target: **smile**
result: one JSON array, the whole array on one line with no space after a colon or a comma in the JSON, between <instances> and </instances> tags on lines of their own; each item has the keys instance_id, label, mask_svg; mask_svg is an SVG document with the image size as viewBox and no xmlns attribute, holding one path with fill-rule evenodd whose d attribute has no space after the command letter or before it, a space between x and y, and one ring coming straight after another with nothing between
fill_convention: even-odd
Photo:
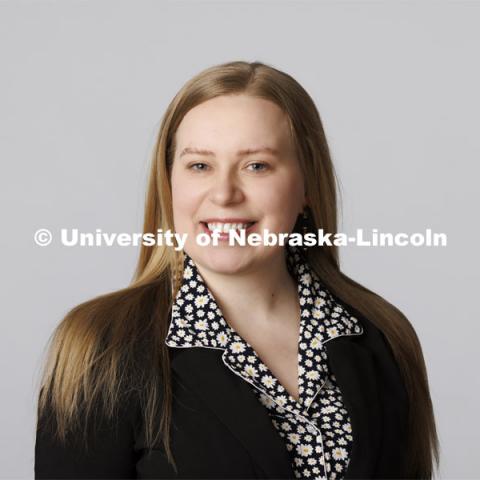
<instances>
[{"instance_id":1,"label":"smile","mask_svg":"<svg viewBox=\"0 0 480 480\"><path fill-rule=\"evenodd\" d=\"M212 223L200 222L205 232L211 235L212 233L220 234L219 239L228 239L229 231L241 231L250 232L255 224L256 226L256 222L242 223Z\"/></svg>"}]
</instances>

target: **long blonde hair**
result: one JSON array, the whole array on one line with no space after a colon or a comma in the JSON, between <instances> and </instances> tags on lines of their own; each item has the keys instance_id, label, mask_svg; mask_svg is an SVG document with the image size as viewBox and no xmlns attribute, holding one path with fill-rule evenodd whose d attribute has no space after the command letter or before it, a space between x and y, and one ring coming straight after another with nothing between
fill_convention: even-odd
<instances>
[{"instance_id":1,"label":"long blonde hair","mask_svg":"<svg viewBox=\"0 0 480 480\"><path fill-rule=\"evenodd\" d=\"M41 382L38 407L38 419L48 410L54 413L59 438L64 439L68 431L79 423L80 411L90 413L98 400L106 415L112 416L124 392L135 392L142 405L147 443L152 447L161 439L169 461L175 466L170 444L170 427L172 398L171 377L168 349L164 342L169 323L169 313L182 275L183 253L170 247L142 245L136 270L131 283L127 288L94 298L78 305L67 314L52 334ZM221 95L246 94L271 101L278 105L288 117L290 130L304 175L309 206L310 221L314 230L321 228L333 234L337 231L337 182L320 116L312 99L299 83L286 73L260 62L235 61L214 66L203 71L188 81L172 100L163 117L153 155L147 190L143 233L156 233L158 229L174 231L170 177L175 150L175 132L186 113L195 106ZM337 246L323 246L308 247L307 258L325 285L339 298L359 311L382 331L389 343L402 373L409 398L408 478L431 478L439 460L438 442L424 359L418 338L409 321L398 309L376 294L348 277L340 269ZM161 412L159 426L156 420Z\"/></svg>"}]
</instances>

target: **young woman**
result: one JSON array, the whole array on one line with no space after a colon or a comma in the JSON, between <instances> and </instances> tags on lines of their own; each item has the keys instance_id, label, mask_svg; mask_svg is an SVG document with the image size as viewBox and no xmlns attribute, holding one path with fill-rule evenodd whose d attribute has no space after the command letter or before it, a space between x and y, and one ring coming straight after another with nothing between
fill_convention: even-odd
<instances>
[{"instance_id":1,"label":"young woman","mask_svg":"<svg viewBox=\"0 0 480 480\"><path fill-rule=\"evenodd\" d=\"M431 478L438 459L438 445L425 365L419 341L410 323L398 309L341 272L336 246L228 245L228 230L244 231L246 236L266 231L277 233L337 232L335 175L320 117L310 96L291 76L262 63L232 62L207 69L189 81L170 103L162 122L151 169L145 210L144 233L155 233L160 229L188 235L183 250L165 246L142 246L134 280L128 288L92 299L73 308L58 326L52 340L40 391L35 456L35 478ZM218 245L201 246L195 241L198 233L220 234Z\"/></svg>"}]
</instances>

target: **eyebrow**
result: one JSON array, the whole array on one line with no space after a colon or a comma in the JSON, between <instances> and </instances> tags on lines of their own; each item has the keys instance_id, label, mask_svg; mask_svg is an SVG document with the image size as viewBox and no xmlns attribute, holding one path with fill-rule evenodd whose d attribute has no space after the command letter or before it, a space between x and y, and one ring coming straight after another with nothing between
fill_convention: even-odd
<instances>
[{"instance_id":1,"label":"eyebrow","mask_svg":"<svg viewBox=\"0 0 480 480\"><path fill-rule=\"evenodd\" d=\"M278 150L271 147L264 146L266 147L252 148L245 149L237 151L237 156L246 156L258 153L268 153L272 155L278 155ZM180 158L188 154L195 154L209 156L215 156L214 152L209 150L196 148L197 147L187 147L182 150L180 154Z\"/></svg>"}]
</instances>

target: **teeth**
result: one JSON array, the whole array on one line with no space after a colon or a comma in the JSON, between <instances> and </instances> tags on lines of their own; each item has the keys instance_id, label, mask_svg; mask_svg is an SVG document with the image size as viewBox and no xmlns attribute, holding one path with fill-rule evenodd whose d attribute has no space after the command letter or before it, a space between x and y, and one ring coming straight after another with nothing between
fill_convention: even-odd
<instances>
[{"instance_id":1,"label":"teeth","mask_svg":"<svg viewBox=\"0 0 480 480\"><path fill-rule=\"evenodd\" d=\"M210 231L219 231L223 233L227 233L231 230L243 230L247 228L251 223L252 222L244 224L236 223L224 223L226 224L218 223L209 223L207 224Z\"/></svg>"}]
</instances>

